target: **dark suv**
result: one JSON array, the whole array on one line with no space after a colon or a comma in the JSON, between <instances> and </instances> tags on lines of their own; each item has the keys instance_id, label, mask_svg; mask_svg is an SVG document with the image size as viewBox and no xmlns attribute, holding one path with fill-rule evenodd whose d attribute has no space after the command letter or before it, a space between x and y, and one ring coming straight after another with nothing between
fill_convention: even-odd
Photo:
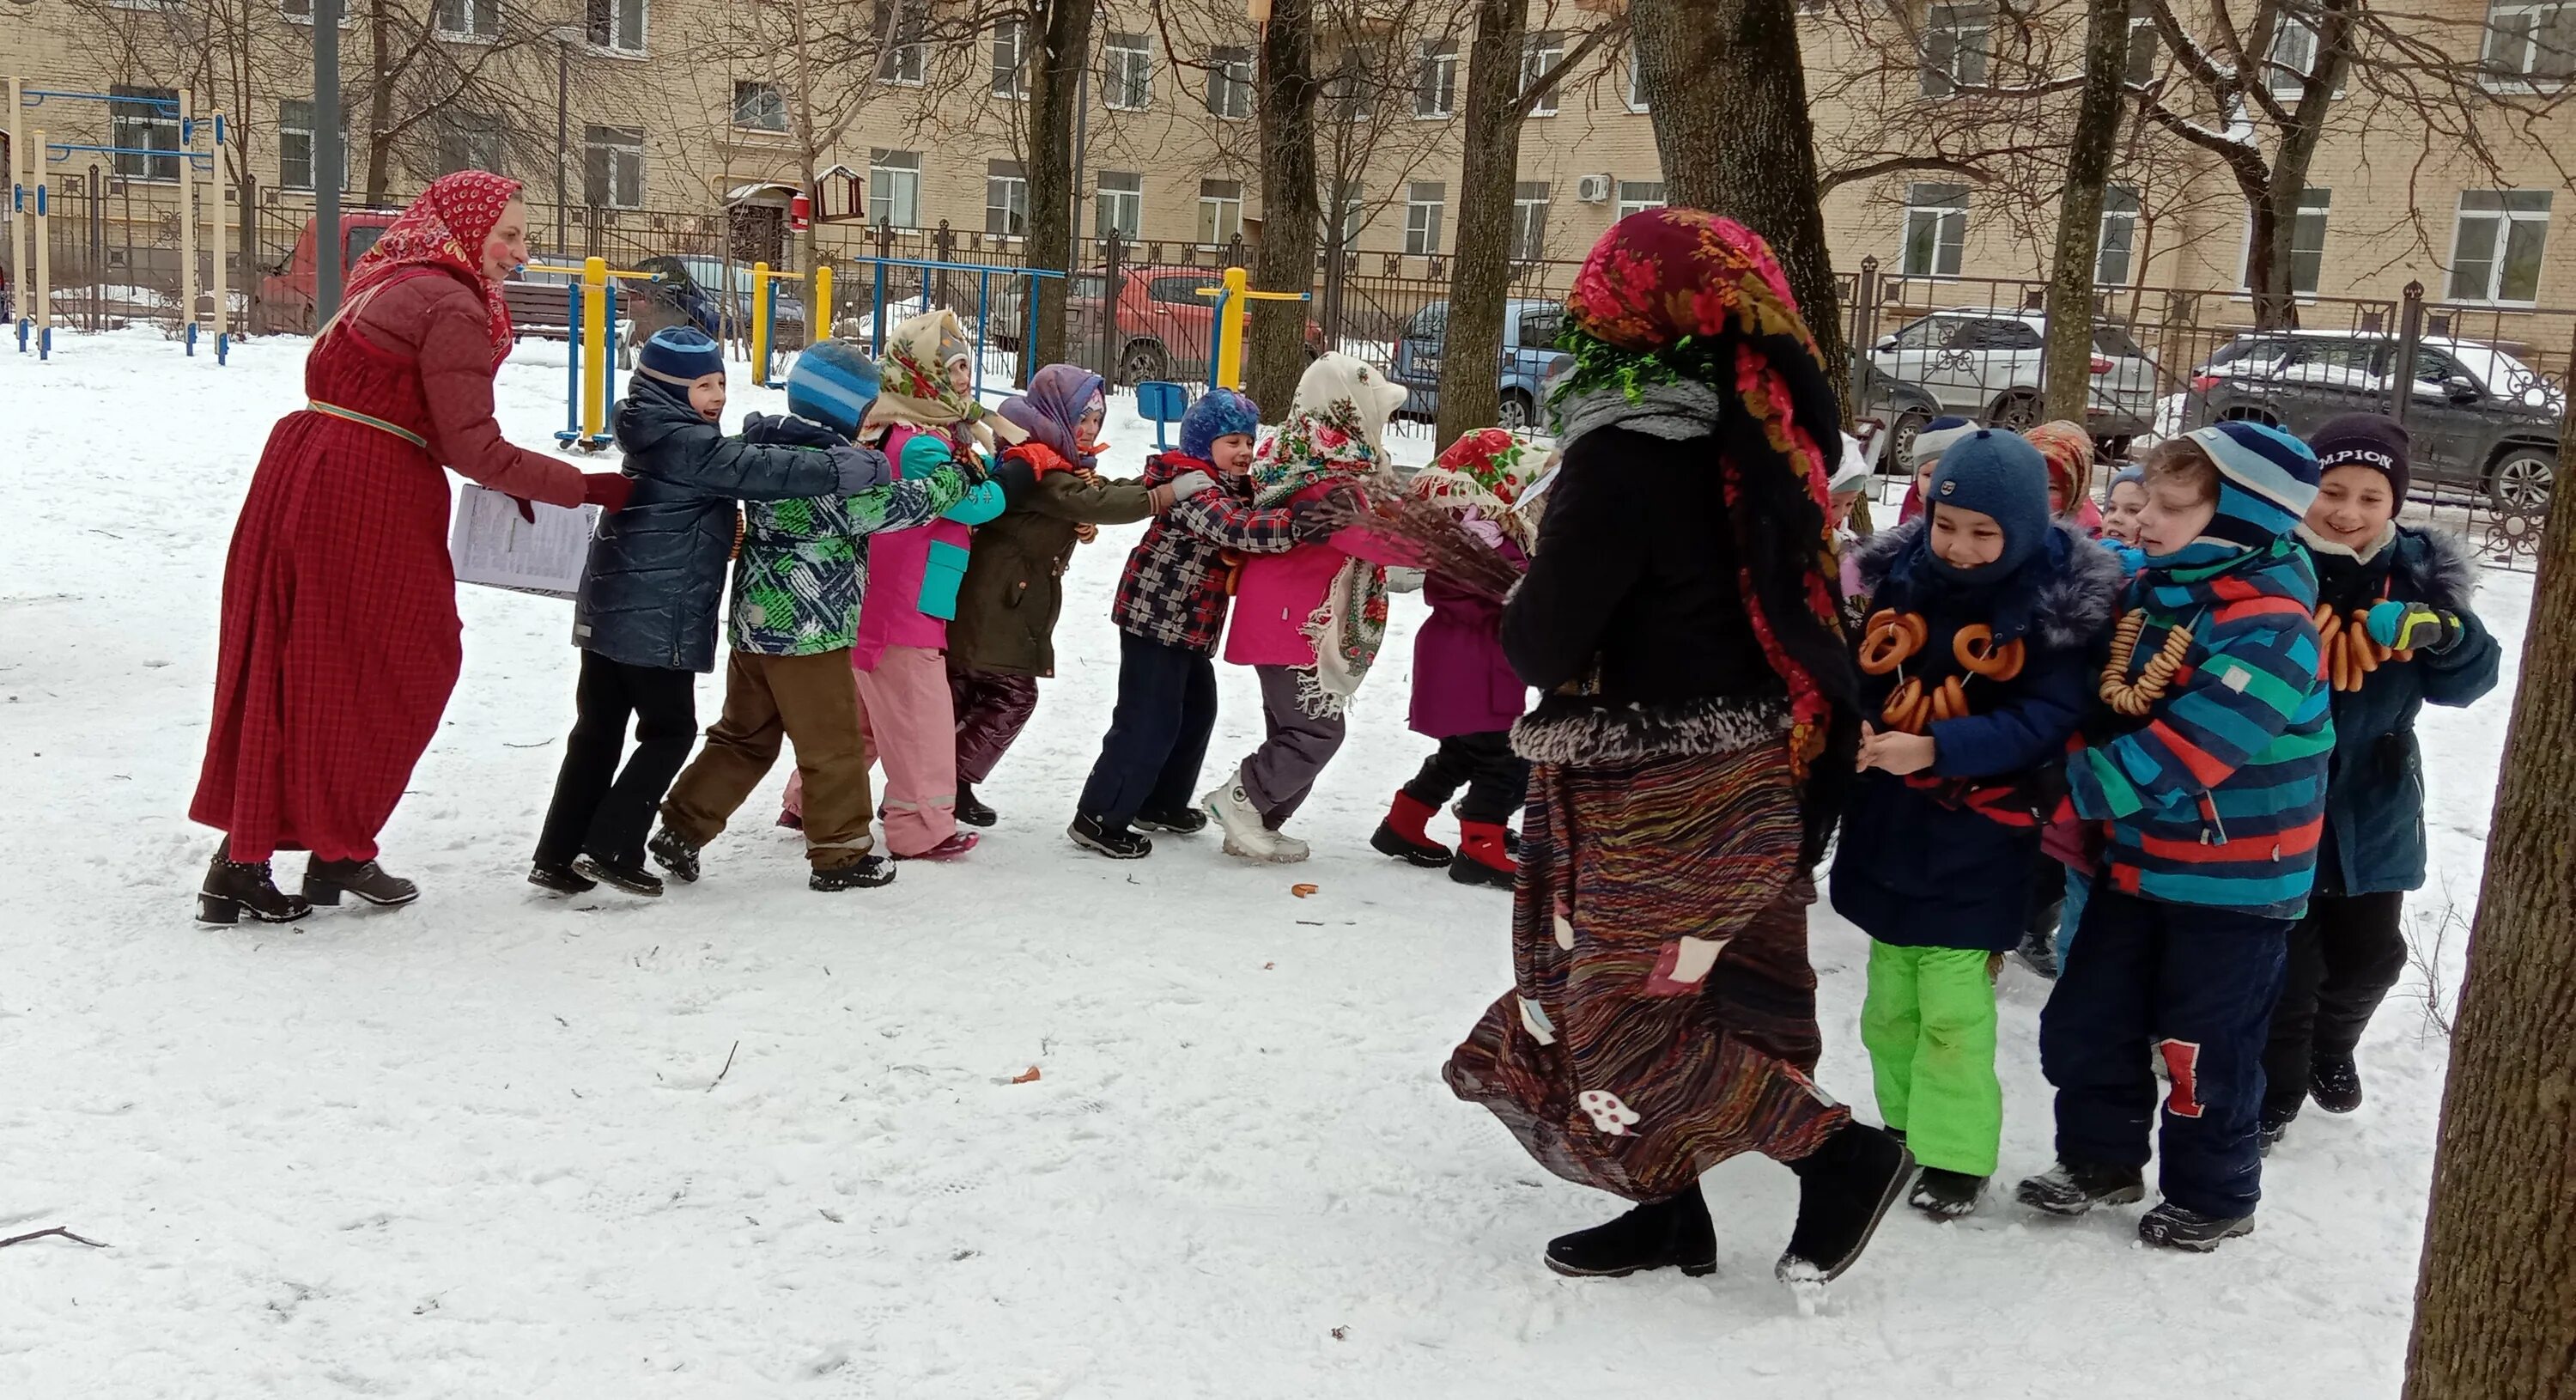
<instances>
[{"instance_id":1,"label":"dark suv","mask_svg":"<svg viewBox=\"0 0 2576 1400\"><path fill-rule=\"evenodd\" d=\"M2482 491L2497 512L2535 514L2548 508L2566 403L2565 391L2500 347L2473 341L2428 338L2419 343L2411 373L2406 417L2418 483ZM2390 410L2390 368L2399 350L2395 338L2376 332L2286 331L2245 333L2225 346L2195 373L2185 407L2184 428L2225 420L2255 420L2304 436L2339 413Z\"/></svg>"}]
</instances>

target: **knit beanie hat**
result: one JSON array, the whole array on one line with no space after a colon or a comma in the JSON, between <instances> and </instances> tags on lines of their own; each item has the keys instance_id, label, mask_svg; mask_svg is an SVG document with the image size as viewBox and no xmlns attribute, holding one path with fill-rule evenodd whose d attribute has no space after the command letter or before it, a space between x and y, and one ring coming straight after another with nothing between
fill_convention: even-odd
<instances>
[{"instance_id":1,"label":"knit beanie hat","mask_svg":"<svg viewBox=\"0 0 2576 1400\"><path fill-rule=\"evenodd\" d=\"M2227 421L2190 432L2185 439L2199 446L2216 466L2220 479L2216 512L2204 535L2170 561L2191 564L2214 562L2228 554L2265 548L2299 524L2316 496L2319 473L2316 456L2303 442L2274 428L2247 421Z\"/></svg>"},{"instance_id":2,"label":"knit beanie hat","mask_svg":"<svg viewBox=\"0 0 2576 1400\"><path fill-rule=\"evenodd\" d=\"M1970 434L1979 430L1976 425L1966 418L1953 415L1944 415L1933 419L1919 431L1912 448L1912 465L1918 472L1926 462L1942 457L1947 450Z\"/></svg>"},{"instance_id":3,"label":"knit beanie hat","mask_svg":"<svg viewBox=\"0 0 2576 1400\"><path fill-rule=\"evenodd\" d=\"M878 398L881 386L880 373L874 360L856 343L826 339L804 348L790 368L786 380L788 410L793 414L854 437L871 404Z\"/></svg>"},{"instance_id":4,"label":"knit beanie hat","mask_svg":"<svg viewBox=\"0 0 2576 1400\"><path fill-rule=\"evenodd\" d=\"M1864 489L1873 473L1873 469L1859 442L1851 433L1841 435L1842 453L1829 479L1827 488L1829 496Z\"/></svg>"},{"instance_id":5,"label":"knit beanie hat","mask_svg":"<svg viewBox=\"0 0 2576 1400\"><path fill-rule=\"evenodd\" d=\"M2144 469L2142 464L2130 463L2121 467L2110 476L2105 487L2105 499L2111 491L2121 484L2135 484L2143 487Z\"/></svg>"},{"instance_id":6,"label":"knit beanie hat","mask_svg":"<svg viewBox=\"0 0 2576 1400\"><path fill-rule=\"evenodd\" d=\"M1216 388L1203 393L1193 401L1181 421L1179 431L1179 449L1183 455L1204 462L1212 461L1213 442L1218 438L1235 434L1257 436L1260 424L1260 407L1248 396L1232 389Z\"/></svg>"},{"instance_id":7,"label":"knit beanie hat","mask_svg":"<svg viewBox=\"0 0 2576 1400\"><path fill-rule=\"evenodd\" d=\"M2052 488L2060 494L2069 513L2080 510L2089 487L2094 456L2091 434L2080 425L2067 420L2053 420L2029 429L2025 437L2042 454Z\"/></svg>"},{"instance_id":8,"label":"knit beanie hat","mask_svg":"<svg viewBox=\"0 0 2576 1400\"><path fill-rule=\"evenodd\" d=\"M2387 476L2394 496L2401 504L2407 496L2411 478L2408 431L2394 420L2378 413L2348 413L2329 420L2308 436L2308 444L2316 455L2319 475L2342 466L2368 466Z\"/></svg>"},{"instance_id":9,"label":"knit beanie hat","mask_svg":"<svg viewBox=\"0 0 2576 1400\"><path fill-rule=\"evenodd\" d=\"M675 326L661 330L648 339L636 357L636 375L684 389L706 375L726 372L719 344L695 326Z\"/></svg>"},{"instance_id":10,"label":"knit beanie hat","mask_svg":"<svg viewBox=\"0 0 2576 1400\"><path fill-rule=\"evenodd\" d=\"M1935 570L1954 578L1988 579L2008 575L2044 544L2050 525L2047 466L2041 452L2022 436L2006 430L1976 428L1946 449L1933 475L1927 496L1927 515L1944 507L1980 512L1994 519L2004 535L1999 558L1969 570L1949 565L1929 549L1930 523L1925 526L1926 557Z\"/></svg>"}]
</instances>

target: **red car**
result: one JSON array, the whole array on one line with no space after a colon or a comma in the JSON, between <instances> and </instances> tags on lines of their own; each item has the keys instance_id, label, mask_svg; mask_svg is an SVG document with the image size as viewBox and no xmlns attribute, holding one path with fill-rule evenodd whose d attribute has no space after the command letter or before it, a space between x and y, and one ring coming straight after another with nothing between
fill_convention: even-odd
<instances>
[{"instance_id":1,"label":"red car","mask_svg":"<svg viewBox=\"0 0 2576 1400\"><path fill-rule=\"evenodd\" d=\"M264 330L311 333L315 328L316 280L318 273L317 219L307 218L290 255L276 267L263 273L259 288L259 306ZM402 210L361 208L343 211L344 270L372 248Z\"/></svg>"},{"instance_id":2,"label":"red car","mask_svg":"<svg viewBox=\"0 0 2576 1400\"><path fill-rule=\"evenodd\" d=\"M1107 377L1115 384L1130 384L1158 380L1204 380L1214 351L1215 297L1197 294L1221 290L1225 270L1182 267L1123 268L1115 302L1115 330L1106 349ZM1099 274L1073 276L1067 306L1067 342L1073 353L1087 359L1103 347L1103 287ZM1320 327L1309 316L1305 336L1310 357L1329 349Z\"/></svg>"}]
</instances>

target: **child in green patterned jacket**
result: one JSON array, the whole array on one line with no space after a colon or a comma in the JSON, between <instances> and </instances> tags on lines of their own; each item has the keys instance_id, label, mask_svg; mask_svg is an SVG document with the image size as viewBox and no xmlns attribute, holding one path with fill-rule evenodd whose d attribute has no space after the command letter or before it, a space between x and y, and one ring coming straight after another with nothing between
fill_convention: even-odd
<instances>
[{"instance_id":1,"label":"child in green patterned jacket","mask_svg":"<svg viewBox=\"0 0 2576 1400\"><path fill-rule=\"evenodd\" d=\"M749 504L729 599L727 692L722 715L663 805L663 826L649 846L656 860L683 882L697 878L700 854L774 764L783 741L793 744L802 781L811 888L824 891L885 885L894 877L894 865L873 853L871 797L850 654L866 580L868 535L926 524L957 503L973 484L954 462L934 474L853 493ZM756 443L846 445L875 395L875 367L850 346L833 340L805 350L788 377L790 417L748 419L743 436Z\"/></svg>"}]
</instances>

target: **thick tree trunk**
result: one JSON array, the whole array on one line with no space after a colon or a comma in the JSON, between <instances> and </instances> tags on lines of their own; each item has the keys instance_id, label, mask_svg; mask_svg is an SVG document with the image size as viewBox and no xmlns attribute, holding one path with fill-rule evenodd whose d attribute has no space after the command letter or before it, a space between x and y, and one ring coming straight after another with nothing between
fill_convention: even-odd
<instances>
[{"instance_id":1,"label":"thick tree trunk","mask_svg":"<svg viewBox=\"0 0 2576 1400\"><path fill-rule=\"evenodd\" d=\"M1087 53L1093 10L1092 0L1050 0L1035 7L1030 26L1039 43L1031 70L1028 121L1028 266L1068 271L1073 259L1073 198L1081 175L1073 167L1074 110ZM1031 367L1062 360L1065 355L1065 281L1059 278L1030 278L1037 301L1035 340L1023 362ZM1009 334L1026 334L1025 328L1013 327Z\"/></svg>"},{"instance_id":2,"label":"thick tree trunk","mask_svg":"<svg viewBox=\"0 0 2576 1400\"><path fill-rule=\"evenodd\" d=\"M2248 286L2258 329L2290 329L2298 325L2294 257L2296 224L2312 162L2333 111L2334 95L2348 73L2354 37L2352 14L2359 0L2325 0L2316 23L2318 32L2316 65L2282 127L2279 142L2270 164L2268 182L2262 191L2247 190L2252 215L2248 261Z\"/></svg>"},{"instance_id":3,"label":"thick tree trunk","mask_svg":"<svg viewBox=\"0 0 2576 1400\"><path fill-rule=\"evenodd\" d=\"M1317 160L1314 115L1319 86L1314 73L1314 16L1312 0L1276 0L1262 38L1256 95L1262 160L1262 231L1251 269L1251 286L1262 291L1311 292L1318 226ZM1246 345L1246 384L1255 399L1274 417L1284 413L1306 365L1304 330L1308 309L1301 303L1254 303Z\"/></svg>"},{"instance_id":4,"label":"thick tree trunk","mask_svg":"<svg viewBox=\"0 0 2576 1400\"><path fill-rule=\"evenodd\" d=\"M1849 365L1822 213L1793 0L1635 0L1631 12L1635 48L1652 116L1669 202L1732 217L1764 236L1778 257L1849 418Z\"/></svg>"},{"instance_id":5,"label":"thick tree trunk","mask_svg":"<svg viewBox=\"0 0 2576 1400\"><path fill-rule=\"evenodd\" d=\"M2062 191L2054 262L2046 295L2047 337L2043 361L2044 415L2085 424L2090 391L2095 274L2106 183L2116 150L2121 123L2129 21L2128 0L2088 0L2084 78Z\"/></svg>"},{"instance_id":6,"label":"thick tree trunk","mask_svg":"<svg viewBox=\"0 0 2576 1400\"><path fill-rule=\"evenodd\" d=\"M390 8L388 0L372 0L368 19L374 64L370 81L368 157L364 199L368 206L383 206L389 194L391 143L385 135L393 125L392 104Z\"/></svg>"},{"instance_id":7,"label":"thick tree trunk","mask_svg":"<svg viewBox=\"0 0 2576 1400\"><path fill-rule=\"evenodd\" d=\"M2576 668L2576 510L2562 497L2541 543L2541 559L2505 751L2488 838L2484 877L2448 1074L2407 1370L2406 1400L2560 1400L2576 1393L2576 795L2576 690L2563 682ZM2561 445L2558 480L2576 479L2576 434Z\"/></svg>"},{"instance_id":8,"label":"thick tree trunk","mask_svg":"<svg viewBox=\"0 0 2576 1400\"><path fill-rule=\"evenodd\" d=\"M1494 424L1499 414L1498 380L1505 302L1510 280L1510 249L1519 145L1524 115L1518 104L1519 73L1528 15L1528 0L1476 0L1476 23L1468 57L1463 161L1439 376L1436 436L1444 444L1469 431Z\"/></svg>"}]
</instances>

